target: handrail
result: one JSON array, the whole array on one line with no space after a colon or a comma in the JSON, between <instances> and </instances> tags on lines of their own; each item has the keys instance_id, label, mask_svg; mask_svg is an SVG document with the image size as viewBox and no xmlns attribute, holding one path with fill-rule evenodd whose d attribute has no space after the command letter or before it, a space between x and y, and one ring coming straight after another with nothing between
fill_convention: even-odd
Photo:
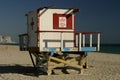
<instances>
[{"instance_id":1,"label":"handrail","mask_svg":"<svg viewBox=\"0 0 120 80\"><path fill-rule=\"evenodd\" d=\"M97 34L102 32L76 32L76 34L80 34L78 33L85 34Z\"/></svg>"},{"instance_id":2,"label":"handrail","mask_svg":"<svg viewBox=\"0 0 120 80\"><path fill-rule=\"evenodd\" d=\"M92 46L93 48L93 35L92 37L93 34L97 34L97 51L100 51L100 32L81 32L77 33L79 32L75 33L78 35L78 42L79 40L78 45L79 51L81 51L81 48L84 47L85 47L85 43L86 39L85 41L85 35L90 35L90 39L89 37L90 43L89 43L91 48Z\"/></svg>"},{"instance_id":3,"label":"handrail","mask_svg":"<svg viewBox=\"0 0 120 80\"><path fill-rule=\"evenodd\" d=\"M17 36L27 36L29 34L25 33L24 34L20 34Z\"/></svg>"}]
</instances>

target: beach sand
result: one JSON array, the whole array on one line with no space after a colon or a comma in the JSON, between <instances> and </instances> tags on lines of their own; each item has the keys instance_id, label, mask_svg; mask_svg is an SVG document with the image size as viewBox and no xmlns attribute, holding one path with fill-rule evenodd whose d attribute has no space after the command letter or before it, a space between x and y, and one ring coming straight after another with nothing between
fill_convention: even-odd
<instances>
[{"instance_id":1,"label":"beach sand","mask_svg":"<svg viewBox=\"0 0 120 80\"><path fill-rule=\"evenodd\" d=\"M60 72L58 75L39 75L37 78L34 74L35 70L34 69L28 52L26 51L19 51L19 47L17 46L11 46L3 45L5 46L0 46L0 80L120 80L120 54L111 54L105 53L93 52L89 52L88 55L88 64L89 68L87 69L83 69L83 74L76 74L78 73L72 70L71 70L70 74L66 74L62 73L59 71L56 72Z\"/></svg>"}]
</instances>

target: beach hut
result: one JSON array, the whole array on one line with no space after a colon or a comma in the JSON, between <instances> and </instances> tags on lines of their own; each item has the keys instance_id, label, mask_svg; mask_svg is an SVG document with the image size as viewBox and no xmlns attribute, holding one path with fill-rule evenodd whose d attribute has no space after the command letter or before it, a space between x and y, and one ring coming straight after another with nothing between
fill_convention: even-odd
<instances>
[{"instance_id":1,"label":"beach hut","mask_svg":"<svg viewBox=\"0 0 120 80\"><path fill-rule=\"evenodd\" d=\"M66 9L62 9L46 7L42 7L44 8L40 8L34 11L32 11L26 14L27 18L27 33L19 35L20 45L20 50L23 51L28 50L33 64L36 69L47 73L49 76L55 68L61 66L66 70L68 66L70 67L74 67L78 69L78 70L80 74L84 64L87 68L87 60L86 62L87 55L86 53L90 51L99 51L100 49L100 32L76 32L76 28L75 24L76 24L75 18L76 20L76 16L75 14L81 10L77 9L72 9L74 8ZM97 37L97 45L95 46L91 45L93 44L93 34L98 36L94 36ZM85 36L88 35L89 35L89 46L86 46L86 40ZM35 56L35 59L32 57ZM79 62L76 64L74 63L77 62ZM75 62L71 62L74 61L76 61ZM88 40L87 41L88 43ZM74 55L76 56L73 56ZM43 69L40 69L41 68Z\"/></svg>"}]
</instances>

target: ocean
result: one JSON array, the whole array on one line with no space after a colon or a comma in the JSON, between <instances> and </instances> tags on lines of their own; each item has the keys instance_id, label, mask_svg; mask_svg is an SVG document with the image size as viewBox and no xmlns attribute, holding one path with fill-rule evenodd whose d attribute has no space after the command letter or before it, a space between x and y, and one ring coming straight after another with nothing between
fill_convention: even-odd
<instances>
[{"instance_id":1,"label":"ocean","mask_svg":"<svg viewBox=\"0 0 120 80\"><path fill-rule=\"evenodd\" d=\"M100 52L107 53L120 54L120 44L101 44Z\"/></svg>"}]
</instances>

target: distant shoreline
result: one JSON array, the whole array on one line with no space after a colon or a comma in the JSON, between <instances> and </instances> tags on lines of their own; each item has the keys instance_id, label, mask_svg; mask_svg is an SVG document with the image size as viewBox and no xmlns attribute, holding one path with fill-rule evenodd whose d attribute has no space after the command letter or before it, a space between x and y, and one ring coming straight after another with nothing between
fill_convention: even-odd
<instances>
[{"instance_id":1,"label":"distant shoreline","mask_svg":"<svg viewBox=\"0 0 120 80\"><path fill-rule=\"evenodd\" d=\"M16 45L14 46L18 45L19 47L19 43L0 43L0 45L8 45L13 46Z\"/></svg>"}]
</instances>

